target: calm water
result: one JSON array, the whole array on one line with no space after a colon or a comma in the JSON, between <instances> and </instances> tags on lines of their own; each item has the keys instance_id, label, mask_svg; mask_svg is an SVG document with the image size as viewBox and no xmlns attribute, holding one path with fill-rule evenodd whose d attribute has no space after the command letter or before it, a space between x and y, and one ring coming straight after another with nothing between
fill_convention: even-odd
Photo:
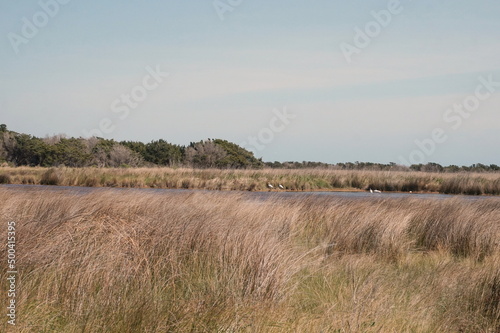
<instances>
[{"instance_id":1,"label":"calm water","mask_svg":"<svg viewBox=\"0 0 500 333\"><path fill-rule=\"evenodd\" d=\"M292 198L316 196L324 197L357 199L400 198L405 198L409 197L413 198L432 199L447 199L456 197L473 200L481 200L490 198L494 198L500 200L500 196L475 196L459 195L403 193L395 193L387 192L379 194L373 194L369 192L284 192L274 191L272 192L238 192L247 194L251 197L260 200L265 200L269 198ZM66 193L74 195L82 195L95 192L104 191L108 191L140 193L180 194L184 193L201 192L215 192L227 194L234 193L229 191L190 190L180 189L151 189L147 188L143 189L125 188L105 188L58 186L26 185L0 185L0 187L19 192L31 192L36 193L45 192L49 193L53 192L62 193Z\"/></svg>"}]
</instances>

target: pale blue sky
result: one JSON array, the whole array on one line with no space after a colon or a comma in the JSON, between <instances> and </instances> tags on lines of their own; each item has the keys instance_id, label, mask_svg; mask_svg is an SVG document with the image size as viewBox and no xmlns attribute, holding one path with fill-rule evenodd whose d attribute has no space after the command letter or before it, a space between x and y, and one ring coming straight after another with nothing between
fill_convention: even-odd
<instances>
[{"instance_id":1,"label":"pale blue sky","mask_svg":"<svg viewBox=\"0 0 500 333\"><path fill-rule=\"evenodd\" d=\"M174 143L183 144L208 138L223 138L240 144L265 132L275 116L272 110L285 108L296 117L254 152L265 160L310 160L328 162L363 161L400 163L423 152L424 160L445 164L500 163L500 86L477 108L455 131L443 117L447 109L473 95L481 76L500 83L500 3L495 0L401 1L402 13L393 16L390 23L348 63L340 50L341 43L353 43L356 26L362 29L374 19L369 13L387 9L389 1L283 1L243 0L220 20L211 0L171 1L91 1L71 0L60 8L39 31L15 52L8 33L22 36L23 18L30 20L43 10L39 1L26 0L22 3L0 0L0 122L17 131L42 136L60 133L77 136L98 127L101 119L111 119L113 131L102 136L122 140L148 141L161 138ZM142 83L149 65L170 75L123 119L111 111L112 102ZM415 140L428 140L434 128L442 128L448 137L444 143L437 143L431 154L416 145Z\"/></svg>"}]
</instances>

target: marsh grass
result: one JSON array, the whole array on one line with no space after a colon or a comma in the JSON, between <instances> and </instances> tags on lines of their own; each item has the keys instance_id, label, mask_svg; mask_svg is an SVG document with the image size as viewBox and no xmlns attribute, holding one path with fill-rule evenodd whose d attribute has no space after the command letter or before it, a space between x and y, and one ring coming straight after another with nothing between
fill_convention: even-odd
<instances>
[{"instance_id":1,"label":"marsh grass","mask_svg":"<svg viewBox=\"0 0 500 333\"><path fill-rule=\"evenodd\" d=\"M500 195L500 173L441 173L386 171L355 171L316 169L284 170L279 169L247 170L196 169L178 168L50 168L52 169L21 167L0 167L0 177L5 183L18 184L41 184L71 186L108 187L151 188L190 189L252 191L268 191L267 184L282 184L288 191L358 190L378 189L384 191L415 192L430 192L450 194L485 195Z\"/></svg>"},{"instance_id":2,"label":"marsh grass","mask_svg":"<svg viewBox=\"0 0 500 333\"><path fill-rule=\"evenodd\" d=\"M12 182L11 177L7 174L0 174L0 184L10 184Z\"/></svg>"},{"instance_id":3,"label":"marsh grass","mask_svg":"<svg viewBox=\"0 0 500 333\"><path fill-rule=\"evenodd\" d=\"M61 173L58 169L52 168L51 168L47 170L41 175L40 184L43 185L59 185L61 182L61 178L60 173Z\"/></svg>"},{"instance_id":4,"label":"marsh grass","mask_svg":"<svg viewBox=\"0 0 500 333\"><path fill-rule=\"evenodd\" d=\"M496 332L500 330L499 292L500 288L500 201L496 199L472 200L378 199L353 201L320 197L308 197L286 200L275 198L260 202L238 192L157 194L105 191L82 195L59 192L24 192L20 190L0 188L0 222L17 221L19 285L18 332L368 332ZM5 279L6 269L1 269L0 278ZM0 252L1 257L7 256L5 246ZM5 283L0 292L5 295Z\"/></svg>"}]
</instances>

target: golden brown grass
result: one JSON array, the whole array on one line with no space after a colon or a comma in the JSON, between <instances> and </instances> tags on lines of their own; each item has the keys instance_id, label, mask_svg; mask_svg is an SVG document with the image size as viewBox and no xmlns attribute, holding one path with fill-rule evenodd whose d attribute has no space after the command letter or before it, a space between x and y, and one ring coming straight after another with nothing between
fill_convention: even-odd
<instances>
[{"instance_id":1,"label":"golden brown grass","mask_svg":"<svg viewBox=\"0 0 500 333\"><path fill-rule=\"evenodd\" d=\"M0 223L5 227L10 220L17 221L19 280L18 332L386 332L499 332L500 326L500 199L467 200L385 199L350 200L309 196L295 199L272 198L262 201L249 194L232 192L207 192L152 194L136 191L108 190L85 194L0 188ZM0 257L6 258L6 248L2 247ZM1 269L0 278L5 281L5 268ZM1 294L5 295L6 285L2 283Z\"/></svg>"},{"instance_id":2,"label":"golden brown grass","mask_svg":"<svg viewBox=\"0 0 500 333\"><path fill-rule=\"evenodd\" d=\"M289 191L346 190L366 190L370 188L384 191L421 192L436 192L449 194L490 195L500 195L500 173L441 173L382 171L354 171L315 169L285 170L281 169L245 170L196 169L178 168L58 168L0 167L0 183L100 187L160 188L255 191L267 190L267 182L276 185L281 184Z\"/></svg>"}]
</instances>

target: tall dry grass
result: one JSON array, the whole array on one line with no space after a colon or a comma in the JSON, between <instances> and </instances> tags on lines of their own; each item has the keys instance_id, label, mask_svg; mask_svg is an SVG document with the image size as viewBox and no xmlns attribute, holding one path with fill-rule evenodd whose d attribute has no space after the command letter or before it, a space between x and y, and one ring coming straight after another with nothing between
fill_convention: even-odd
<instances>
[{"instance_id":1,"label":"tall dry grass","mask_svg":"<svg viewBox=\"0 0 500 333\"><path fill-rule=\"evenodd\" d=\"M268 190L267 184L282 184L286 190L297 191L337 190L341 189L354 190L366 190L370 188L384 191L419 192L436 192L448 194L489 195L500 195L500 173L442 173L383 171L358 171L315 169L285 170L277 169L251 170L189 169L183 168L54 168L0 167L0 183L101 187L161 188L254 191Z\"/></svg>"},{"instance_id":2,"label":"tall dry grass","mask_svg":"<svg viewBox=\"0 0 500 333\"><path fill-rule=\"evenodd\" d=\"M145 194L133 191L100 191L86 195L0 188L0 219L3 226L12 220L17 222L19 285L18 332L499 332L500 326L500 199L471 200L383 199L350 200L309 196L290 200L275 198L263 201L247 194L234 192L206 193ZM6 248L1 248L0 256L6 258ZM5 279L6 269L2 268L0 278ZM5 283L0 294L5 295Z\"/></svg>"}]
</instances>

